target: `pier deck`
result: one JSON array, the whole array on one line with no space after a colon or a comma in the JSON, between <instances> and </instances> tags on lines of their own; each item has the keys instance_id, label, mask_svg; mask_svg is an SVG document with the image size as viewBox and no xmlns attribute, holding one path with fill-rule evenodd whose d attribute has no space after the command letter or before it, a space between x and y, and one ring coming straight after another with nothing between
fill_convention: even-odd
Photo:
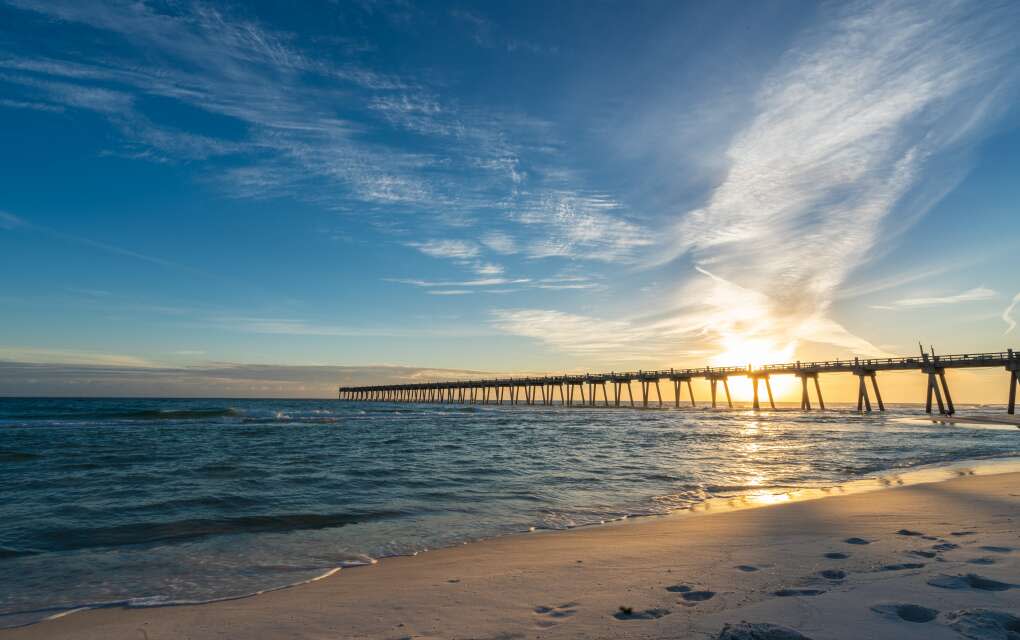
<instances>
[{"instance_id":1,"label":"pier deck","mask_svg":"<svg viewBox=\"0 0 1020 640\"><path fill-rule=\"evenodd\" d=\"M859 377L857 405L859 411L872 411L872 403L868 383L873 389L878 410L885 410L877 380L877 373L884 371L916 371L928 376L925 412L932 413L934 399L941 414L953 415L955 408L945 374L947 369L1004 367L1010 380L1008 394L1007 413L1015 414L1017 390L1020 385L1020 353L1012 349L1000 352L939 355L925 353L908 357L816 361L741 367L708 367L661 370L500 378L350 387L339 387L338 398L346 400L388 402L423 402L501 404L554 404L557 391L560 403L566 406L620 406L625 389L630 406L636 406L631 384L638 381L641 391L640 406L648 408L653 390L659 407L663 405L660 382L667 381L673 385L675 406L681 406L682 387L686 384L692 407L696 404L691 380L699 378L709 379L711 390L711 407L717 407L717 384L722 381L728 406L732 407L728 381L729 377L748 377L753 382L753 409L760 409L759 382L764 381L770 407L775 408L770 381L772 375L795 375L802 381L801 409L812 409L808 381L812 379L819 407L825 409L818 377L824 373L849 373ZM607 385L611 385L613 393L611 398Z\"/></svg>"}]
</instances>

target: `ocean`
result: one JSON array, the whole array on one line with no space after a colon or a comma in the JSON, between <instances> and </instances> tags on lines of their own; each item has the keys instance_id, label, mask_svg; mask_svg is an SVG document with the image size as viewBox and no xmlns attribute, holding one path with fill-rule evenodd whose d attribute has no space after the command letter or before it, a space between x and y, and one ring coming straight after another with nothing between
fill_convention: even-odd
<instances>
[{"instance_id":1,"label":"ocean","mask_svg":"<svg viewBox=\"0 0 1020 640\"><path fill-rule=\"evenodd\" d=\"M374 404L326 400L0 399L0 628L25 624L81 607L124 603L142 607L234 597L314 579L336 569L532 529L560 529L695 507L710 499L783 494L798 488L826 488L921 467L1020 456L1020 431L1014 426L982 424L946 425L924 420L920 406L891 406L885 414L859 415L846 406L823 412L684 409L646 410L592 408ZM1004 408L963 406L961 414L1002 417Z\"/></svg>"}]
</instances>

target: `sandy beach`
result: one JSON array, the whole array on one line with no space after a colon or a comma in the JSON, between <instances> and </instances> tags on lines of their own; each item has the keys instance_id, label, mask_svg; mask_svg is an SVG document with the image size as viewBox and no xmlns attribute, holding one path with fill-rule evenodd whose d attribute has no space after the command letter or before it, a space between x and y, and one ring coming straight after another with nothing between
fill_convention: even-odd
<instances>
[{"instance_id":1,"label":"sandy beach","mask_svg":"<svg viewBox=\"0 0 1020 640\"><path fill-rule=\"evenodd\" d=\"M970 475L962 471L961 478L728 512L685 513L567 531L516 535L405 558L384 559L374 566L345 570L317 582L247 598L204 605L83 611L31 626L0 632L2 639L227 638L796 638L789 629L815 640L854 638L1016 638L1020 627L1020 539L1020 474Z\"/></svg>"}]
</instances>

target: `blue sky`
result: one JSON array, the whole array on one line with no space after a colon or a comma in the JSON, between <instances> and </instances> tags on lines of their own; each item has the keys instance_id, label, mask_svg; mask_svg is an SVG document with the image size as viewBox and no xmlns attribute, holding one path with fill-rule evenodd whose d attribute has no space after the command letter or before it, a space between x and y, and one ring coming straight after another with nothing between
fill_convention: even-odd
<instances>
[{"instance_id":1,"label":"blue sky","mask_svg":"<svg viewBox=\"0 0 1020 640\"><path fill-rule=\"evenodd\" d=\"M0 394L136 392L325 395L335 382L455 375L457 371L530 371L612 369L913 352L918 338L945 351L997 350L1017 344L1020 251L1020 113L1017 109L1020 8L1015 2L508 3L306 2L297 10L272 3L54 2L0 0Z\"/></svg>"}]
</instances>

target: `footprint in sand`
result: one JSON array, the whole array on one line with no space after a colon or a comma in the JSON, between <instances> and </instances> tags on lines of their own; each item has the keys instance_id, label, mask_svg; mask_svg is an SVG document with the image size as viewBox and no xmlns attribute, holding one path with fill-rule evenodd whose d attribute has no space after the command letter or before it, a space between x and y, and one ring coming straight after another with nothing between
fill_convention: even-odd
<instances>
[{"instance_id":1,"label":"footprint in sand","mask_svg":"<svg viewBox=\"0 0 1020 640\"><path fill-rule=\"evenodd\" d=\"M686 593L692 591L692 587L685 585L673 585L665 588L666 591L676 593Z\"/></svg>"},{"instance_id":2,"label":"footprint in sand","mask_svg":"<svg viewBox=\"0 0 1020 640\"><path fill-rule=\"evenodd\" d=\"M847 577L847 573L841 570L830 569L832 570L824 570L819 572L819 575L824 578L830 580L842 580Z\"/></svg>"},{"instance_id":3,"label":"footprint in sand","mask_svg":"<svg viewBox=\"0 0 1020 640\"><path fill-rule=\"evenodd\" d=\"M797 589L789 588L787 589L783 589L773 592L773 595L780 597L811 596L819 595L825 593L825 590L811 589Z\"/></svg>"},{"instance_id":4,"label":"footprint in sand","mask_svg":"<svg viewBox=\"0 0 1020 640\"><path fill-rule=\"evenodd\" d=\"M536 621L536 625L540 628L548 628L554 626L564 619L574 616L577 612L576 607L578 603L570 602L555 606L537 606L532 610L540 619Z\"/></svg>"},{"instance_id":5,"label":"footprint in sand","mask_svg":"<svg viewBox=\"0 0 1020 640\"><path fill-rule=\"evenodd\" d=\"M944 542L939 544L933 545L932 548L938 551L945 551L957 549L959 548L959 545L952 543L948 542Z\"/></svg>"},{"instance_id":6,"label":"footprint in sand","mask_svg":"<svg viewBox=\"0 0 1020 640\"><path fill-rule=\"evenodd\" d=\"M957 590L968 589L974 589L986 591L1003 591L1011 589L1014 585L987 578L974 574L960 575L956 576L941 574L930 579L926 582L931 586L947 589Z\"/></svg>"},{"instance_id":7,"label":"footprint in sand","mask_svg":"<svg viewBox=\"0 0 1020 640\"><path fill-rule=\"evenodd\" d=\"M743 572L753 572L760 571L758 567L751 565L739 565L734 568Z\"/></svg>"},{"instance_id":8,"label":"footprint in sand","mask_svg":"<svg viewBox=\"0 0 1020 640\"><path fill-rule=\"evenodd\" d=\"M848 559L850 556L850 554L841 552L830 552L824 554L824 557L828 559Z\"/></svg>"},{"instance_id":9,"label":"footprint in sand","mask_svg":"<svg viewBox=\"0 0 1020 640\"><path fill-rule=\"evenodd\" d=\"M661 608L654 608L641 611L636 611L631 607L621 606L617 612L612 616L619 620L652 620L657 619L670 614L669 610Z\"/></svg>"},{"instance_id":10,"label":"footprint in sand","mask_svg":"<svg viewBox=\"0 0 1020 640\"><path fill-rule=\"evenodd\" d=\"M901 620L914 623L925 623L934 620L938 615L940 611L916 604L898 603L886 603L872 606L871 610L876 613L895 620Z\"/></svg>"},{"instance_id":11,"label":"footprint in sand","mask_svg":"<svg viewBox=\"0 0 1020 640\"><path fill-rule=\"evenodd\" d=\"M910 555L914 555L920 557L931 559L936 557L937 553L933 551L917 550L913 550L908 552Z\"/></svg>"},{"instance_id":12,"label":"footprint in sand","mask_svg":"<svg viewBox=\"0 0 1020 640\"><path fill-rule=\"evenodd\" d=\"M1006 554L1011 553L1014 549L1010 547L1000 546L981 546L980 549L989 552Z\"/></svg>"},{"instance_id":13,"label":"footprint in sand","mask_svg":"<svg viewBox=\"0 0 1020 640\"><path fill-rule=\"evenodd\" d=\"M898 563L885 565L880 569L883 571L894 571L918 569L922 568L926 565L923 563Z\"/></svg>"},{"instance_id":14,"label":"footprint in sand","mask_svg":"<svg viewBox=\"0 0 1020 640\"><path fill-rule=\"evenodd\" d=\"M973 531L955 531L950 533L950 535L958 537L969 536L977 534Z\"/></svg>"},{"instance_id":15,"label":"footprint in sand","mask_svg":"<svg viewBox=\"0 0 1020 640\"><path fill-rule=\"evenodd\" d=\"M691 591L680 594L682 599L687 602L701 602L706 601L714 597L717 594L713 591L703 590Z\"/></svg>"},{"instance_id":16,"label":"footprint in sand","mask_svg":"<svg viewBox=\"0 0 1020 640\"><path fill-rule=\"evenodd\" d=\"M844 540L845 544L858 545L866 545L871 544L871 541L862 538L856 537L852 537Z\"/></svg>"},{"instance_id":17,"label":"footprint in sand","mask_svg":"<svg viewBox=\"0 0 1020 640\"><path fill-rule=\"evenodd\" d=\"M905 529L901 529L896 532L897 535L906 536L921 536L925 535L921 532Z\"/></svg>"},{"instance_id":18,"label":"footprint in sand","mask_svg":"<svg viewBox=\"0 0 1020 640\"><path fill-rule=\"evenodd\" d=\"M996 559L985 557L980 557L967 560L966 562L970 564L979 565L990 565L998 563Z\"/></svg>"},{"instance_id":19,"label":"footprint in sand","mask_svg":"<svg viewBox=\"0 0 1020 640\"><path fill-rule=\"evenodd\" d=\"M811 640L810 638L791 628L768 623L755 623L741 622L737 624L725 624L716 640Z\"/></svg>"},{"instance_id":20,"label":"footprint in sand","mask_svg":"<svg viewBox=\"0 0 1020 640\"><path fill-rule=\"evenodd\" d=\"M978 640L993 639L1005 639L1012 640L1020 636L1020 618L1009 613L985 609L965 609L946 614L945 620L953 630L965 637Z\"/></svg>"}]
</instances>

